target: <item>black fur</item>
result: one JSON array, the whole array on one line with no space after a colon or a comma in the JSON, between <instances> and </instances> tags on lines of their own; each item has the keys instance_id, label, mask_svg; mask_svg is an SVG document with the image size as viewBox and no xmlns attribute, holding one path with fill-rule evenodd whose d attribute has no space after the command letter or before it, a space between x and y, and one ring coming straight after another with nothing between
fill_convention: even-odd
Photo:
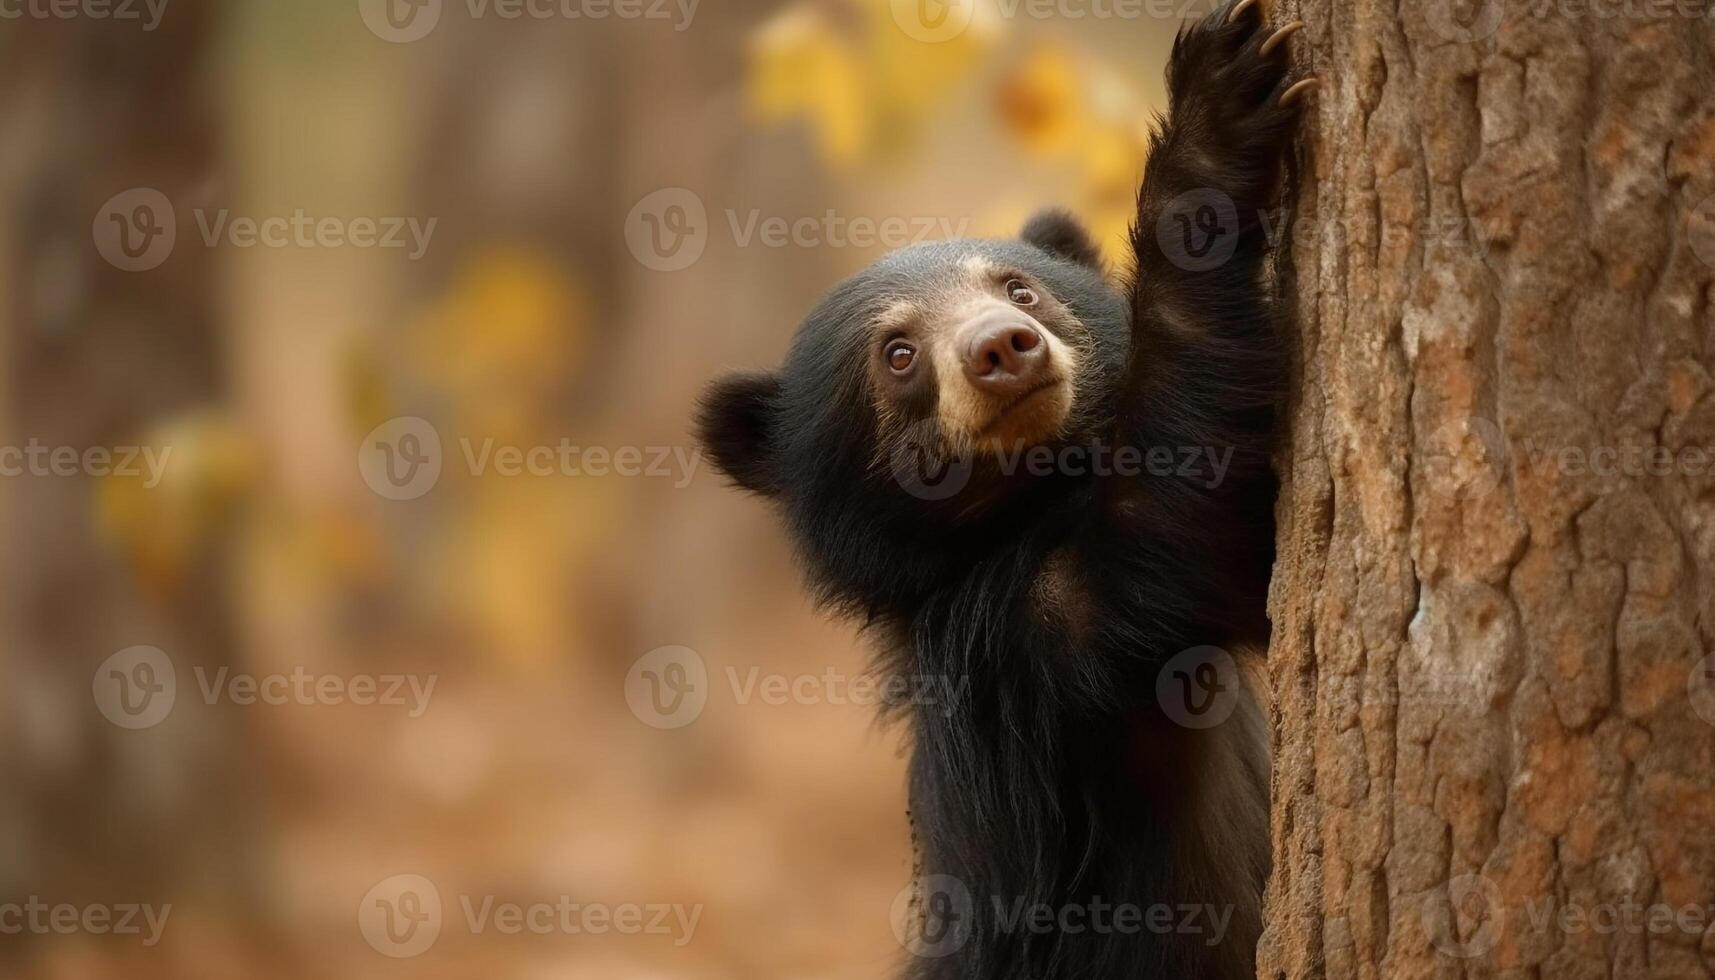
<instances>
[{"instance_id":1,"label":"black fur","mask_svg":"<svg viewBox=\"0 0 1715 980\"><path fill-rule=\"evenodd\" d=\"M778 471L770 457L775 400L780 396L780 382L771 375L745 374L724 379L712 386L699 405L697 424L703 445L719 468L745 489L764 495L774 495L780 488L773 476Z\"/></svg>"},{"instance_id":2,"label":"black fur","mask_svg":"<svg viewBox=\"0 0 1715 980\"><path fill-rule=\"evenodd\" d=\"M1172 113L1157 133L1139 197L1133 277L1122 291L1103 280L1090 238L1063 214L1033 220L1022 242L949 242L900 251L836 288L807 318L780 373L720 383L706 401L699 425L721 469L779 503L818 598L858 617L880 638L886 670L967 681L960 704L905 706L914 742L909 788L924 875L956 880L972 900L955 908L966 939L945 955L913 957L905 974L925 980L1225 980L1251 977L1268 859L1266 733L1262 710L1248 691L1227 723L1199 732L1175 724L1155 694L1163 664L1188 647L1266 645L1265 596L1273 555L1271 446L1286 369L1282 332L1264 284L1264 214L1275 201L1296 112L1277 103L1287 83L1284 54L1259 55L1266 31L1255 8L1227 24L1228 6L1179 36L1168 71ZM971 256L1034 276L1076 317L1063 336L1086 358L1073 412L1056 446L1196 447L1233 455L1225 477L1212 487L1211 472L1102 476L1062 471L1020 479L979 458L962 493L933 501L903 491L888 466L912 448L877 412L866 364L869 322L887 302L935 291ZM1171 907L1172 930L1032 930L1006 921L1015 907L1089 908L1094 903ZM1211 188L1232 202L1219 233L1233 235L1231 256L1214 268L1191 270L1157 230L1210 225L1180 195ZM1195 904L1231 916L1218 942L1210 920L1187 932L1183 908ZM931 895L929 919L948 906Z\"/></svg>"},{"instance_id":3,"label":"black fur","mask_svg":"<svg viewBox=\"0 0 1715 980\"><path fill-rule=\"evenodd\" d=\"M1031 218L1020 233L1021 240L1040 248L1051 255L1062 257L1100 271L1102 267L1099 248L1075 217L1063 210L1046 210Z\"/></svg>"}]
</instances>

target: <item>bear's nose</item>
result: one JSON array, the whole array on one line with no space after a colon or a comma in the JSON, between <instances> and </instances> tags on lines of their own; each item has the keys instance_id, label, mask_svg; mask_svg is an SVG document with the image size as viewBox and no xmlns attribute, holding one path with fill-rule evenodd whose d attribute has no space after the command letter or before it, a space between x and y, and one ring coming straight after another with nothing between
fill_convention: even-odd
<instances>
[{"instance_id":1,"label":"bear's nose","mask_svg":"<svg viewBox=\"0 0 1715 980\"><path fill-rule=\"evenodd\" d=\"M1011 394L1038 384L1048 361L1047 345L1034 323L1012 311L998 311L973 319L960 331L965 357L964 368L967 376L977 387L999 394Z\"/></svg>"}]
</instances>

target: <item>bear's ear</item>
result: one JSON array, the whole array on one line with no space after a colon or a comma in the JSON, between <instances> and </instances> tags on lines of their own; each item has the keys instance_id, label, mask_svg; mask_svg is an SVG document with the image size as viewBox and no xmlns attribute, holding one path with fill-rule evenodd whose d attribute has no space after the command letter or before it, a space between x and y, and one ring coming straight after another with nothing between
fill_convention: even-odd
<instances>
[{"instance_id":1,"label":"bear's ear","mask_svg":"<svg viewBox=\"0 0 1715 980\"><path fill-rule=\"evenodd\" d=\"M722 378L713 383L700 399L696 419L698 438L717 468L746 490L765 496L777 495L779 488L771 463L775 424L776 403L780 393L780 382L774 374L738 374Z\"/></svg>"},{"instance_id":2,"label":"bear's ear","mask_svg":"<svg viewBox=\"0 0 1715 980\"><path fill-rule=\"evenodd\" d=\"M1103 271L1100 251L1089 233L1079 221L1067 211L1052 209L1039 212L1027 222L1021 234L1023 240L1051 254L1086 266L1097 271Z\"/></svg>"}]
</instances>

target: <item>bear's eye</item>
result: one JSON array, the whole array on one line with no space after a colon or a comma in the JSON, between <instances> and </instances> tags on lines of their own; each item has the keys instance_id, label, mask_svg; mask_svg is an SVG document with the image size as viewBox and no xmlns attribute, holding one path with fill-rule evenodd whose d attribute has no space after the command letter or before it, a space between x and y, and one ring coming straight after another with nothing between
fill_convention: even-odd
<instances>
[{"instance_id":1,"label":"bear's eye","mask_svg":"<svg viewBox=\"0 0 1715 980\"><path fill-rule=\"evenodd\" d=\"M896 374L904 374L912 368L916 355L916 350L910 343L902 341L896 341L887 346L886 357L891 370Z\"/></svg>"},{"instance_id":2,"label":"bear's eye","mask_svg":"<svg viewBox=\"0 0 1715 980\"><path fill-rule=\"evenodd\" d=\"M1018 306L1034 306L1038 301L1038 297L1035 291L1018 279L1011 279L1006 284L1006 289L1009 299Z\"/></svg>"}]
</instances>

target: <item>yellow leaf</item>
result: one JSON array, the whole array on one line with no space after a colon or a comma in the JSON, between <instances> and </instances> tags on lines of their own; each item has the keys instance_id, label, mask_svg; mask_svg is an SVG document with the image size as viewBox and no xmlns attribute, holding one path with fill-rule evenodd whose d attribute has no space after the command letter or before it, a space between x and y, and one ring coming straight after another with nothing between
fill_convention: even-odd
<instances>
[{"instance_id":1,"label":"yellow leaf","mask_svg":"<svg viewBox=\"0 0 1715 980\"><path fill-rule=\"evenodd\" d=\"M235 505L254 483L256 465L250 442L227 415L209 408L168 419L144 435L141 445L146 450L121 471L116 457L114 473L101 477L94 496L99 526L120 546L141 586L155 595L167 595L178 586L194 560L225 525Z\"/></svg>"},{"instance_id":2,"label":"yellow leaf","mask_svg":"<svg viewBox=\"0 0 1715 980\"><path fill-rule=\"evenodd\" d=\"M999 12L986 0L966 0L971 10L969 23L949 39L929 42L914 36L902 27L894 0L848 0L866 17L869 59L874 82L876 113L892 126L886 133L907 138L936 108L946 105L959 82L975 70L983 54L992 48L1001 34ZM897 0L912 10L920 0Z\"/></svg>"},{"instance_id":3,"label":"yellow leaf","mask_svg":"<svg viewBox=\"0 0 1715 980\"><path fill-rule=\"evenodd\" d=\"M751 39L746 83L747 101L755 118L769 124L802 118L812 127L821 156L841 168L906 146L933 110L947 103L949 91L975 68L979 57L998 37L998 24L988 0L975 0L979 14L956 36L935 43L914 38L896 21L891 0L796 0L758 29Z\"/></svg>"},{"instance_id":4,"label":"yellow leaf","mask_svg":"<svg viewBox=\"0 0 1715 980\"><path fill-rule=\"evenodd\" d=\"M1060 44L1045 44L1039 46L1019 64L1018 68L1002 81L998 97L1000 116L1007 131L1033 152L1046 157L1076 150L1089 125L1085 112L1081 79L1069 53Z\"/></svg>"},{"instance_id":5,"label":"yellow leaf","mask_svg":"<svg viewBox=\"0 0 1715 980\"><path fill-rule=\"evenodd\" d=\"M498 246L479 253L462 267L446 293L423 316L414 330L417 358L429 382L439 382L456 392L511 391L543 385L575 371L582 348L584 321L581 289L565 275L560 264L525 248Z\"/></svg>"},{"instance_id":6,"label":"yellow leaf","mask_svg":"<svg viewBox=\"0 0 1715 980\"><path fill-rule=\"evenodd\" d=\"M752 113L765 122L779 122L802 116L813 128L822 157L842 164L856 159L869 141L870 114L863 92L863 69L850 43L840 37L823 8L793 5L759 29L750 43L747 94Z\"/></svg>"}]
</instances>

